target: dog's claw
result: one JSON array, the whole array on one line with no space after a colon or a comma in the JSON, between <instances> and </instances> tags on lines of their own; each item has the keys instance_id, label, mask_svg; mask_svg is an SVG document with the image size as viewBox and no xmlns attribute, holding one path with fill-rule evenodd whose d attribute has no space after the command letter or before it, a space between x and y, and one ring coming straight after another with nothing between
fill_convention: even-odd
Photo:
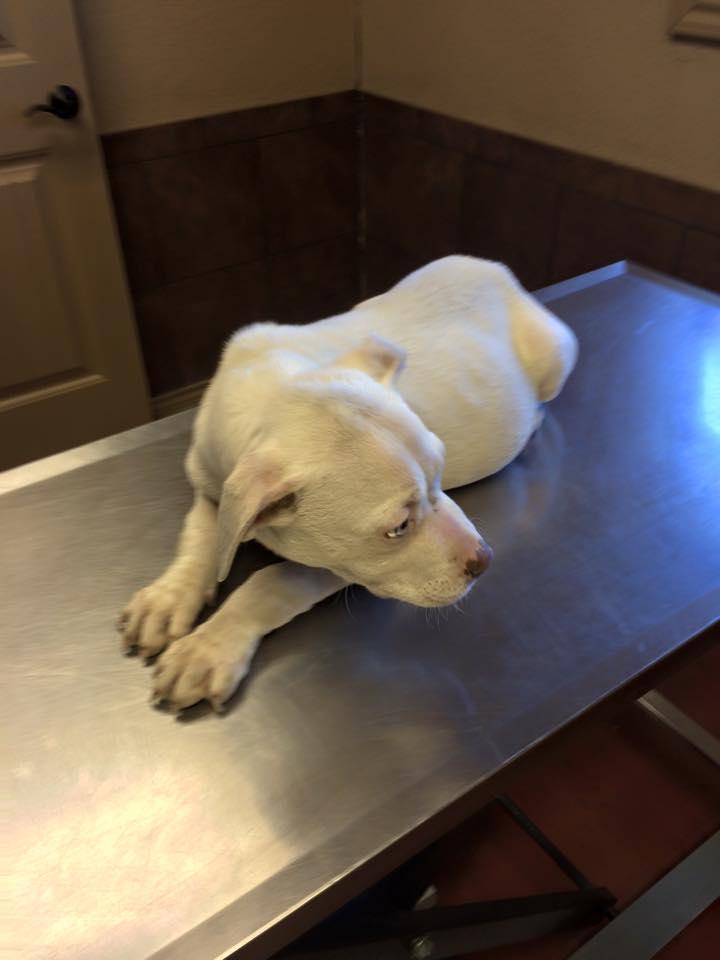
<instances>
[{"instance_id":1,"label":"dog's claw","mask_svg":"<svg viewBox=\"0 0 720 960\"><path fill-rule=\"evenodd\" d=\"M150 585L139 590L132 596L128 605L121 611L116 623L126 649L133 648L147 664L179 637L187 634L202 604L202 599L205 590L204 585L186 581L183 577L171 576L166 573Z\"/></svg>"}]
</instances>

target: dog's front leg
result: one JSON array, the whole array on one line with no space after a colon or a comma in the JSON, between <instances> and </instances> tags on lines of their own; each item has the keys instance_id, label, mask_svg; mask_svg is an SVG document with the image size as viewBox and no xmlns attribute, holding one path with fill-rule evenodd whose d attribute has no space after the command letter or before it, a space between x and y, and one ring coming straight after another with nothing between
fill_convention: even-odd
<instances>
[{"instance_id":1,"label":"dog's front leg","mask_svg":"<svg viewBox=\"0 0 720 960\"><path fill-rule=\"evenodd\" d=\"M284 625L322 600L341 589L346 583L329 571L307 567L287 561L264 568L257 572L231 594L216 613L192 633L176 642L162 655L155 670L153 696L155 702L165 702L174 709L182 709L206 698L217 711L230 698L247 672L252 658L263 636Z\"/></svg>"},{"instance_id":2,"label":"dog's front leg","mask_svg":"<svg viewBox=\"0 0 720 960\"><path fill-rule=\"evenodd\" d=\"M217 538L217 506L201 494L196 494L193 505L185 518L175 557L162 575L148 586L136 592L121 615L118 625L126 650L137 650L142 656L151 657L163 650L168 644L189 632L204 603L212 599L215 589Z\"/></svg>"}]
</instances>

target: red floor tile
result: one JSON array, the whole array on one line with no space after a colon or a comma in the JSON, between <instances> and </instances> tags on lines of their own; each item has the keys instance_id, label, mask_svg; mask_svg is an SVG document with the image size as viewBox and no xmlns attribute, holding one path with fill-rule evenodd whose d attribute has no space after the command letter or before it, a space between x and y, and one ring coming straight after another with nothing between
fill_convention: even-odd
<instances>
[{"instance_id":1,"label":"red floor tile","mask_svg":"<svg viewBox=\"0 0 720 960\"><path fill-rule=\"evenodd\" d=\"M714 904L703 913L676 938L657 954L655 960L716 960L720 954L720 898Z\"/></svg>"},{"instance_id":2,"label":"red floor tile","mask_svg":"<svg viewBox=\"0 0 720 960\"><path fill-rule=\"evenodd\" d=\"M716 737L720 739L720 643L673 675L658 687L661 692Z\"/></svg>"}]
</instances>

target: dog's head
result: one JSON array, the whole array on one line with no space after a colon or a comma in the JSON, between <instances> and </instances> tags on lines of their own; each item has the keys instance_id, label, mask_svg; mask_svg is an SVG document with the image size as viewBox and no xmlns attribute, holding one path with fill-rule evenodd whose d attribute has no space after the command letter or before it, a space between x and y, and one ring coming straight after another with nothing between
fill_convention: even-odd
<instances>
[{"instance_id":1,"label":"dog's head","mask_svg":"<svg viewBox=\"0 0 720 960\"><path fill-rule=\"evenodd\" d=\"M440 488L445 453L441 442L415 415L392 386L405 360L403 351L379 338L373 338L329 366L302 373L284 383L269 411L257 446L239 463L224 483L219 510L219 579L225 579L240 541L255 538L288 559L310 566L327 568L349 582L362 584L378 596L395 598L420 606L442 606L459 600L490 563L491 551L464 513Z\"/></svg>"}]
</instances>

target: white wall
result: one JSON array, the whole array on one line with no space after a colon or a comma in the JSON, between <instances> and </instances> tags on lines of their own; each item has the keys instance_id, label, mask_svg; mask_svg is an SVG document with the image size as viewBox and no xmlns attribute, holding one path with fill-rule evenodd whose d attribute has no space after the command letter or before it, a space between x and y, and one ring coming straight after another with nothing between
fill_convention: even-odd
<instances>
[{"instance_id":1,"label":"white wall","mask_svg":"<svg viewBox=\"0 0 720 960\"><path fill-rule=\"evenodd\" d=\"M670 41L666 32L670 0L362 0L362 85L364 90L450 115L714 189L720 189L720 47Z\"/></svg>"},{"instance_id":2,"label":"white wall","mask_svg":"<svg viewBox=\"0 0 720 960\"><path fill-rule=\"evenodd\" d=\"M720 189L720 47L670 41L665 32L671 0L360 0L363 52L359 69L365 90L447 114L714 189ZM355 85L355 0L75 0L100 131L104 133L348 89Z\"/></svg>"},{"instance_id":3,"label":"white wall","mask_svg":"<svg viewBox=\"0 0 720 960\"><path fill-rule=\"evenodd\" d=\"M76 8L99 129L105 133L344 90L355 87L354 46L355 0L76 0Z\"/></svg>"}]
</instances>

